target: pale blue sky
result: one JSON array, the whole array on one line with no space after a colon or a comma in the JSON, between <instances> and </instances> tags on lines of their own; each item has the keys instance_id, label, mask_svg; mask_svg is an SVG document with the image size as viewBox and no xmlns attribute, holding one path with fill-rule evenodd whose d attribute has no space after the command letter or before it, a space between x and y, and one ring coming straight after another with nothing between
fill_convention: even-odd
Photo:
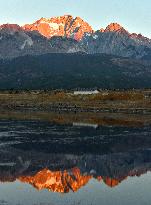
<instances>
[{"instance_id":1,"label":"pale blue sky","mask_svg":"<svg viewBox=\"0 0 151 205\"><path fill-rule=\"evenodd\" d=\"M106 27L109 23L113 22L117 22L124 26L128 30L131 32L141 33L151 38L151 0L0 0L0 24L5 23L16 23L21 24L34 22L36 20L42 17L48 18L54 16L58 16L66 14L70 14L74 16L80 16L85 20L96 30L102 27Z\"/></svg>"}]
</instances>

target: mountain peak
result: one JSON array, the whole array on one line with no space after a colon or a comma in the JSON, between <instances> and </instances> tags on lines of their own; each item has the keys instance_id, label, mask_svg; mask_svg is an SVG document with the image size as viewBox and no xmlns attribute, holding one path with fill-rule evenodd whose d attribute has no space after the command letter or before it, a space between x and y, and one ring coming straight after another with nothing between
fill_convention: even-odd
<instances>
[{"instance_id":1,"label":"mountain peak","mask_svg":"<svg viewBox=\"0 0 151 205\"><path fill-rule=\"evenodd\" d=\"M102 33L106 30L103 28L102 28L98 31Z\"/></svg>"},{"instance_id":2,"label":"mountain peak","mask_svg":"<svg viewBox=\"0 0 151 205\"><path fill-rule=\"evenodd\" d=\"M31 31L36 30L44 36L48 38L50 38L53 36L64 36L69 38L73 38L78 41L81 40L84 35L84 33L92 33L93 31L92 27L89 24L79 17L74 18L70 15L63 15L65 16L53 17L49 19L43 18L42 18L36 21L35 23L31 24L27 24L24 26L22 27L26 30Z\"/></svg>"},{"instance_id":3,"label":"mountain peak","mask_svg":"<svg viewBox=\"0 0 151 205\"><path fill-rule=\"evenodd\" d=\"M2 24L4 25L0 25L0 29L6 29L17 30L15 31L20 30L21 30L21 27L17 24Z\"/></svg>"},{"instance_id":4,"label":"mountain peak","mask_svg":"<svg viewBox=\"0 0 151 205\"><path fill-rule=\"evenodd\" d=\"M112 23L110 24L106 27L105 32L115 32L126 31L120 24L116 23Z\"/></svg>"}]
</instances>

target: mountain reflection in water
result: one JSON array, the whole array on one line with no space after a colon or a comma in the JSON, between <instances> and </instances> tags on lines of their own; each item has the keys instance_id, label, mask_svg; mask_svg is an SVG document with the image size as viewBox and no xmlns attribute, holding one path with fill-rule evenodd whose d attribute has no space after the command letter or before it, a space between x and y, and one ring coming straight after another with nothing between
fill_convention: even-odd
<instances>
[{"instance_id":1,"label":"mountain reflection in water","mask_svg":"<svg viewBox=\"0 0 151 205\"><path fill-rule=\"evenodd\" d=\"M0 182L12 182L18 180L24 183L28 183L32 185L38 190L47 189L54 192L68 193L70 191L76 192L82 187L86 185L92 178L96 179L97 181L105 183L107 186L112 187L118 186L123 180L128 180L128 177L139 176L146 173L151 170L151 151L147 150L135 152L101 155L89 155L91 154L75 155L51 154L47 154L41 153L41 156L35 153L24 153L18 152L14 150L9 149L8 151L1 151L1 160L4 162L0 164Z\"/></svg>"},{"instance_id":2,"label":"mountain reflection in water","mask_svg":"<svg viewBox=\"0 0 151 205\"><path fill-rule=\"evenodd\" d=\"M96 128L89 126L80 126L80 124L73 125L71 124L68 125L56 124L46 122L22 120L0 120L0 126L1 130L0 135L0 143L1 147L0 152L0 181L4 183L13 183L17 181L21 183L24 186L30 184L36 190L48 190L52 192L64 193L77 192L94 180L100 184L105 184L106 186L114 189L124 182L132 179L132 177L139 177L151 170L151 129L150 125L139 127L109 126L97 126Z\"/></svg>"}]
</instances>

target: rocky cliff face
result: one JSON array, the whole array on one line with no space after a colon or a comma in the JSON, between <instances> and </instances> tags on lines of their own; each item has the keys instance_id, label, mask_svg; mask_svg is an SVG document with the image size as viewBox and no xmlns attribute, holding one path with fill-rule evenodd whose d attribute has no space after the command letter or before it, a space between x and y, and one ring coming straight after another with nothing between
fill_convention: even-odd
<instances>
[{"instance_id":1,"label":"rocky cliff face","mask_svg":"<svg viewBox=\"0 0 151 205\"><path fill-rule=\"evenodd\" d=\"M31 31L36 30L44 36L48 38L50 38L54 36L62 36L75 39L76 40L81 40L83 37L84 33L89 32L87 33L92 33L93 31L90 25L82 19L79 17L77 17L75 18L70 15L64 15L64 16L49 18L51 19L42 18L34 23L32 24L28 24L22 27L26 30L29 31Z\"/></svg>"},{"instance_id":2,"label":"rocky cliff face","mask_svg":"<svg viewBox=\"0 0 151 205\"><path fill-rule=\"evenodd\" d=\"M134 34L136 33L131 34L123 28L123 27L116 23L113 23L108 26L107 26L105 30L101 29L92 34L85 34L85 35L81 41L82 45L86 47L88 53L103 53L116 55L125 57L136 58L142 58L147 55L151 52L151 40L145 37L144 37L140 34Z\"/></svg>"},{"instance_id":3,"label":"rocky cliff face","mask_svg":"<svg viewBox=\"0 0 151 205\"><path fill-rule=\"evenodd\" d=\"M5 24L0 26L0 58L12 58L24 55L36 55L50 53L66 53L83 52L91 54L102 53L115 55L125 57L150 60L151 58L151 40L145 37L140 34L130 33L120 25L117 23L112 23L104 29L102 28L95 32L89 24L79 17L74 17L70 15L64 15L64 16L49 18L51 19L42 18L38 20L32 24L27 24L22 27L18 25L14 24Z\"/></svg>"},{"instance_id":4,"label":"rocky cliff face","mask_svg":"<svg viewBox=\"0 0 151 205\"><path fill-rule=\"evenodd\" d=\"M23 29L18 25L12 24L7 24L0 26L0 58L5 59L13 58L15 57L27 55L37 55L49 53L72 53L81 51L82 52L86 52L83 48L76 40L72 39L68 39L65 37L54 37L50 39L48 39L40 34L39 32L35 31L27 31Z\"/></svg>"},{"instance_id":5,"label":"rocky cliff face","mask_svg":"<svg viewBox=\"0 0 151 205\"><path fill-rule=\"evenodd\" d=\"M53 51L53 50L49 44L47 43L47 39L46 39L38 33L36 32L25 32L20 26L16 25L12 25L6 24L7 25L2 25L0 31L0 57L3 58L11 58L23 55L32 54L40 54L40 53Z\"/></svg>"},{"instance_id":6,"label":"rocky cliff face","mask_svg":"<svg viewBox=\"0 0 151 205\"><path fill-rule=\"evenodd\" d=\"M140 34L130 33L120 25L117 23L112 23L105 28L106 29L101 28L101 29L95 32L90 25L79 17L74 18L69 15L64 15L66 16L54 17L49 19L43 18L39 20L32 24L28 24L22 27L27 31L31 31L35 30L44 36L48 38L55 36L61 36L69 38L72 38L76 40L86 49L87 53L103 53L117 55L125 57L138 58L142 58L147 56L147 60L151 54L151 40L145 37Z\"/></svg>"}]
</instances>

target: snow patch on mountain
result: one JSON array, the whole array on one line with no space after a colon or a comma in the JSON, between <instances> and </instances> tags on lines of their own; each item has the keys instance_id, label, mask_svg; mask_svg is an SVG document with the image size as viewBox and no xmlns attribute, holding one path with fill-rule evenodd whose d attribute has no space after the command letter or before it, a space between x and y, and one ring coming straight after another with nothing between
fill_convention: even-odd
<instances>
[{"instance_id":1,"label":"snow patch on mountain","mask_svg":"<svg viewBox=\"0 0 151 205\"><path fill-rule=\"evenodd\" d=\"M54 30L58 30L59 28L59 24L55 23L50 23L45 21L41 21L41 23L46 24L50 25L48 26L50 27L54 29Z\"/></svg>"},{"instance_id":2,"label":"snow patch on mountain","mask_svg":"<svg viewBox=\"0 0 151 205\"><path fill-rule=\"evenodd\" d=\"M25 40L23 44L21 45L20 49L23 50L24 49L26 45L31 47L33 44L33 42L31 38L29 36L29 38Z\"/></svg>"},{"instance_id":3,"label":"snow patch on mountain","mask_svg":"<svg viewBox=\"0 0 151 205\"><path fill-rule=\"evenodd\" d=\"M98 38L98 35L93 35L93 38L96 39Z\"/></svg>"},{"instance_id":4,"label":"snow patch on mountain","mask_svg":"<svg viewBox=\"0 0 151 205\"><path fill-rule=\"evenodd\" d=\"M75 48L71 48L66 52L69 53L75 53L80 51L80 50Z\"/></svg>"}]
</instances>

